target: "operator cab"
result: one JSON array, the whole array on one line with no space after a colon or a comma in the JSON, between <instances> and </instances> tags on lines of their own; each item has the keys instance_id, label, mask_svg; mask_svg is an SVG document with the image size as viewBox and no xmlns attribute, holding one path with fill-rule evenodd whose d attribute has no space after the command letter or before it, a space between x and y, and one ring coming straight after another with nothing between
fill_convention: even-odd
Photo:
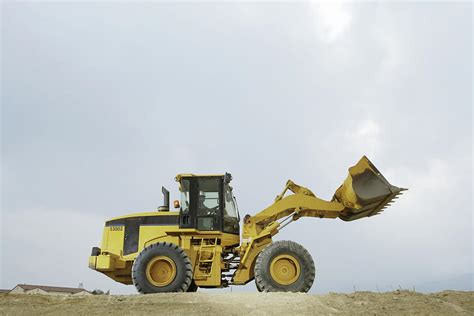
<instances>
[{"instance_id":1,"label":"operator cab","mask_svg":"<svg viewBox=\"0 0 474 316\"><path fill-rule=\"evenodd\" d=\"M225 175L200 175L184 174L176 176L176 181L180 182L181 199L179 205L180 209L179 224L180 228L194 228L201 231L220 231L238 235L240 230L239 223L240 222L236 201L231 189L230 182L232 178L230 174L226 173Z\"/></svg>"}]
</instances>

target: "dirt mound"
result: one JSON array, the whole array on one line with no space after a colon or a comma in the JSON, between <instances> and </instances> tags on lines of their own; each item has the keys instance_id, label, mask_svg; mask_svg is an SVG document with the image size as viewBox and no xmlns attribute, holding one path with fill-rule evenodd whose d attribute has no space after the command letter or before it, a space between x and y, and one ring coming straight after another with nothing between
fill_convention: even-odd
<instances>
[{"instance_id":1,"label":"dirt mound","mask_svg":"<svg viewBox=\"0 0 474 316\"><path fill-rule=\"evenodd\" d=\"M141 314L158 313L162 315L210 315L214 314L239 315L267 315L340 314L345 315L402 314L447 315L458 314L474 315L474 292L466 292L446 291L430 294L426 294L404 291L382 293L360 292L348 294L340 294L332 293L325 295L317 295L298 293L227 293L218 294L210 293L177 293L142 295L116 296L66 296L22 295L0 294L0 315L62 314L79 314L83 315L98 314Z\"/></svg>"}]
</instances>

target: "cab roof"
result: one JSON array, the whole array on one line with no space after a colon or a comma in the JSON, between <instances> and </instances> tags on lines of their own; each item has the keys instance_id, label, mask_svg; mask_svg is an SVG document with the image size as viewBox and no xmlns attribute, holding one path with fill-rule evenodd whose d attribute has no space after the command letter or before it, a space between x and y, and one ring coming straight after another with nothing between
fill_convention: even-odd
<instances>
[{"instance_id":1,"label":"cab roof","mask_svg":"<svg viewBox=\"0 0 474 316\"><path fill-rule=\"evenodd\" d=\"M224 174L198 174L200 175L194 174L190 174L190 173L188 174L178 174L175 178L176 181L179 182L180 182L182 178L199 177L223 177L226 175Z\"/></svg>"}]
</instances>

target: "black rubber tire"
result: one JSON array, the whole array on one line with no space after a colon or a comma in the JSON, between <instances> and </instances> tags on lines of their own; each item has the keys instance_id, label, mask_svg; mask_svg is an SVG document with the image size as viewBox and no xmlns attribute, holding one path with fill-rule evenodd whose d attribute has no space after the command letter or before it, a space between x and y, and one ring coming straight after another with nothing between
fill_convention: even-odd
<instances>
[{"instance_id":1,"label":"black rubber tire","mask_svg":"<svg viewBox=\"0 0 474 316\"><path fill-rule=\"evenodd\" d=\"M191 284L193 275L191 262L185 252L178 246L174 244L166 242L161 242L159 243L153 244L143 249L135 260L132 266L132 280L138 292L144 294L170 292L186 292ZM166 256L171 259L172 259L176 267L176 275L173 281L168 285L161 287L156 286L149 282L146 276L146 267L149 261L156 256Z\"/></svg>"},{"instance_id":2,"label":"black rubber tire","mask_svg":"<svg viewBox=\"0 0 474 316\"><path fill-rule=\"evenodd\" d=\"M302 246L292 241L278 241L272 243L263 250L257 257L254 270L255 278L255 282L258 290L262 292L308 292L313 284L315 277L315 264L309 252ZM283 285L276 282L272 277L270 273L270 265L273 259L277 256L287 254L292 256L297 260L300 267L300 274L297 280L291 284L287 285Z\"/></svg>"},{"instance_id":3,"label":"black rubber tire","mask_svg":"<svg viewBox=\"0 0 474 316\"><path fill-rule=\"evenodd\" d=\"M187 291L188 292L197 292L198 290L198 286L194 283L196 282L192 281Z\"/></svg>"}]
</instances>

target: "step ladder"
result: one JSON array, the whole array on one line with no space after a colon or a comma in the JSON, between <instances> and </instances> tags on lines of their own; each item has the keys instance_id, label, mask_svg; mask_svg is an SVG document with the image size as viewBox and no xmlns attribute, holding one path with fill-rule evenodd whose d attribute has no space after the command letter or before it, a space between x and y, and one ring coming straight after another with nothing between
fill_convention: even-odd
<instances>
[{"instance_id":1,"label":"step ladder","mask_svg":"<svg viewBox=\"0 0 474 316\"><path fill-rule=\"evenodd\" d=\"M203 271L207 271L205 273L203 272L202 276L204 277L208 277L212 275L212 272L214 264L213 265L214 258L216 254L216 250L218 238L214 238L214 244L209 244L205 241L210 239L201 239L200 248L199 246L198 264L199 270Z\"/></svg>"}]
</instances>

